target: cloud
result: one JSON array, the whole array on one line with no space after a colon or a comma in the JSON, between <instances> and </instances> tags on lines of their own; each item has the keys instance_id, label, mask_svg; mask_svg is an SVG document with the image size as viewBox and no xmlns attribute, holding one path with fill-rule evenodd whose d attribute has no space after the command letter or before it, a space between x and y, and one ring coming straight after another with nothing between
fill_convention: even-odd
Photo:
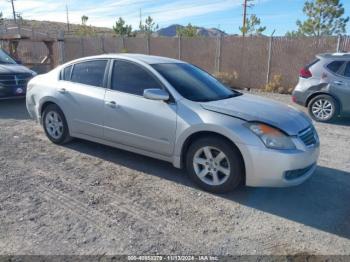
<instances>
[{"instance_id":1,"label":"cloud","mask_svg":"<svg viewBox=\"0 0 350 262\"><path fill-rule=\"evenodd\" d=\"M142 13L146 16L151 15L158 24L165 24L171 22L175 22L182 19L190 19L194 17L204 15L238 7L241 5L241 0L224 0L220 1L204 0L176 0L172 1L164 0L159 1L145 0L103 0L98 2L93 0L69 0L65 1L49 0L24 0L15 2L16 10L21 13L24 18L38 20L44 20L64 22L66 21L65 5L68 4L70 10L69 14L71 23L80 23L80 19L83 14L89 16L89 23L98 26L111 27L118 17L122 17L130 24L137 28L139 21L139 11L142 7ZM10 2L1 1L0 8L6 17L11 17L12 12Z\"/></svg>"}]
</instances>

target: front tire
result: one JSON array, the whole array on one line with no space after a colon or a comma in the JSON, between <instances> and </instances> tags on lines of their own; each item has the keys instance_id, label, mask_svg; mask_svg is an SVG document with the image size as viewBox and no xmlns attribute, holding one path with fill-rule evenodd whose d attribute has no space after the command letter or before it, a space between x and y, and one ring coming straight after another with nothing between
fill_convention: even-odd
<instances>
[{"instance_id":1,"label":"front tire","mask_svg":"<svg viewBox=\"0 0 350 262\"><path fill-rule=\"evenodd\" d=\"M328 95L320 95L318 96L317 96L311 100L308 106L308 110L310 115L315 121L320 122L330 122L336 118L338 110L338 105L334 98Z\"/></svg>"},{"instance_id":2,"label":"front tire","mask_svg":"<svg viewBox=\"0 0 350 262\"><path fill-rule=\"evenodd\" d=\"M215 193L226 193L232 191L239 186L243 179L244 175L244 166L242 158L237 148L236 148L225 139L218 137L206 137L204 138L200 138L190 145L186 158L186 166L188 173L191 178L198 186L207 191Z\"/></svg>"},{"instance_id":3,"label":"front tire","mask_svg":"<svg viewBox=\"0 0 350 262\"><path fill-rule=\"evenodd\" d=\"M70 136L68 126L64 115L60 108L57 105L53 104L49 104L45 109L43 113L43 127L46 134L50 141L51 141L56 144L63 144L67 143L72 139Z\"/></svg>"}]
</instances>

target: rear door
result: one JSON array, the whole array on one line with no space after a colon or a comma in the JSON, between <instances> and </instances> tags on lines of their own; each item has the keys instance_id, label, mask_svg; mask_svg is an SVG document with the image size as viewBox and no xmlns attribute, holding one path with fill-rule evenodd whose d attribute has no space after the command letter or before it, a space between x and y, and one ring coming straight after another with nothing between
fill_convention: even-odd
<instances>
[{"instance_id":1,"label":"rear door","mask_svg":"<svg viewBox=\"0 0 350 262\"><path fill-rule=\"evenodd\" d=\"M77 63L64 69L61 75L61 81L59 81L58 92L58 98L61 102L63 106L71 132L101 138L103 137L103 123L104 99L106 88L106 78L107 66L109 62L107 59L98 59L96 60L90 60Z\"/></svg>"},{"instance_id":2,"label":"rear door","mask_svg":"<svg viewBox=\"0 0 350 262\"><path fill-rule=\"evenodd\" d=\"M340 75L337 79L333 81L333 88L332 90L341 102L342 108L343 113L350 114L350 62L347 62L343 68L339 73Z\"/></svg>"},{"instance_id":3,"label":"rear door","mask_svg":"<svg viewBox=\"0 0 350 262\"><path fill-rule=\"evenodd\" d=\"M136 63L124 60L116 60L111 71L111 80L110 89L106 90L105 103L105 124L104 135L106 140L163 155L169 156L173 153L176 128L177 111L176 103L169 101L159 101L147 99L142 96L145 89L154 88L162 89L163 87L160 81L149 71L143 66Z\"/></svg>"}]
</instances>

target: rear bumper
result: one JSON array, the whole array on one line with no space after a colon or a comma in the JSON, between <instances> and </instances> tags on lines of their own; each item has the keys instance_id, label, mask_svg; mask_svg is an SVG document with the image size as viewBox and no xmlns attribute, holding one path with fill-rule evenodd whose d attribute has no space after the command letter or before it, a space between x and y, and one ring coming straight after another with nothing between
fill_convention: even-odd
<instances>
[{"instance_id":1,"label":"rear bumper","mask_svg":"<svg viewBox=\"0 0 350 262\"><path fill-rule=\"evenodd\" d=\"M320 152L319 144L304 151L300 150L285 151L279 150L272 150L256 147L249 147L250 163L246 163L247 168L246 181L246 186L261 187L286 187L299 185L309 178L315 171Z\"/></svg>"},{"instance_id":2,"label":"rear bumper","mask_svg":"<svg viewBox=\"0 0 350 262\"><path fill-rule=\"evenodd\" d=\"M292 99L294 103L304 106L306 106L307 98L308 95L304 92L296 90L294 90L292 94Z\"/></svg>"}]
</instances>

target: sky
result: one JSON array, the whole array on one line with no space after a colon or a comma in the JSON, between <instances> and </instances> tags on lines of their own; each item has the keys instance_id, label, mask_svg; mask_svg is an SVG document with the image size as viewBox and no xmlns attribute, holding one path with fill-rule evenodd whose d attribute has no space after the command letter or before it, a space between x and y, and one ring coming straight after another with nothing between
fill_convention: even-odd
<instances>
[{"instance_id":1,"label":"sky","mask_svg":"<svg viewBox=\"0 0 350 262\"><path fill-rule=\"evenodd\" d=\"M239 27L242 23L242 6L243 0L159 0L155 1L149 0L15 0L14 4L17 12L21 14L24 19L42 20L66 22L66 5L68 6L69 12L69 18L71 23L81 23L81 15L87 15L89 18L88 24L105 27L111 27L120 16L137 30L140 20L140 9L144 20L149 14L161 28L173 24L189 24L210 28L215 27L231 34L235 33L239 33ZM288 31L297 29L295 23L298 18L302 20L305 18L302 11L304 0L255 0L255 6L248 9L248 14L255 14L261 18L262 24L267 27L266 34L270 34L276 29L275 35L283 35ZM5 18L10 18L12 14L11 3L7 0L0 0L0 10ZM342 0L347 15L350 15L350 0ZM350 25L348 23L347 32L350 33Z\"/></svg>"}]
</instances>

